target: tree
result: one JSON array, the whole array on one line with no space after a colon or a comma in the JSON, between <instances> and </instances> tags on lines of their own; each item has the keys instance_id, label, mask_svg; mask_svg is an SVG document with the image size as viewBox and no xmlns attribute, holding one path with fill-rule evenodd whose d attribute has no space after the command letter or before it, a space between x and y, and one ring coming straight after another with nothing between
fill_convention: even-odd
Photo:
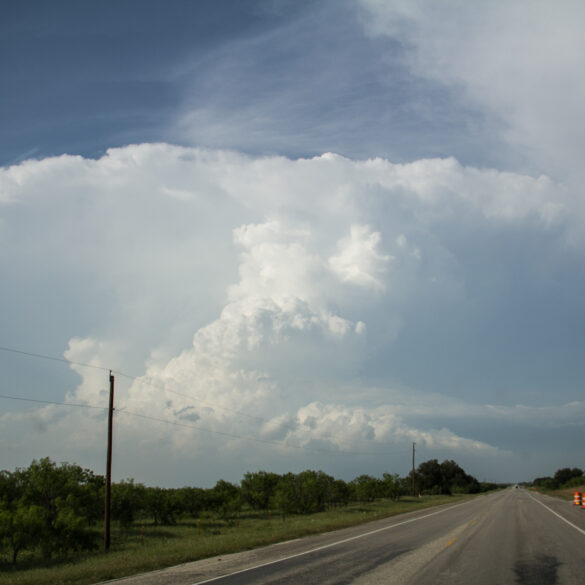
<instances>
[{"instance_id":1,"label":"tree","mask_svg":"<svg viewBox=\"0 0 585 585\"><path fill-rule=\"evenodd\" d=\"M33 505L28 505L20 502L12 509L0 508L0 537L3 546L9 548L11 552L11 560L14 565L20 551L27 548L36 546L40 540L40 535L43 528L43 519L42 508Z\"/></svg>"},{"instance_id":2,"label":"tree","mask_svg":"<svg viewBox=\"0 0 585 585\"><path fill-rule=\"evenodd\" d=\"M111 485L111 510L112 518L118 521L123 528L129 528L133 523L141 512L146 511L146 489L144 485L140 484L135 484L133 479L128 479Z\"/></svg>"},{"instance_id":3,"label":"tree","mask_svg":"<svg viewBox=\"0 0 585 585\"><path fill-rule=\"evenodd\" d=\"M9 549L12 563L16 563L19 552L24 549L35 546L39 543L41 532L43 528L43 520L42 509L38 506L28 504L23 501L22 495L25 486L26 476L24 472L18 470L12 473L5 471L0 472L0 543L2 547Z\"/></svg>"},{"instance_id":4,"label":"tree","mask_svg":"<svg viewBox=\"0 0 585 585\"><path fill-rule=\"evenodd\" d=\"M573 478L579 478L583 476L583 471L578 468L567 468L569 467L557 470L554 475L554 479L556 483L560 486L570 482Z\"/></svg>"},{"instance_id":5,"label":"tree","mask_svg":"<svg viewBox=\"0 0 585 585\"><path fill-rule=\"evenodd\" d=\"M289 473L281 477L276 487L273 502L275 506L281 510L283 517L287 514L293 513L304 514L323 510L331 499L332 487L335 479L321 471L307 470L298 474Z\"/></svg>"},{"instance_id":6,"label":"tree","mask_svg":"<svg viewBox=\"0 0 585 585\"><path fill-rule=\"evenodd\" d=\"M27 470L22 471L23 490L20 502L22 511L26 506L30 507L23 518L27 518L27 522L34 522L35 526L42 526L35 534L40 542L43 555L48 558L55 552L64 554L71 550L88 550L96 548L95 535L87 529L89 523L88 517L95 513L91 497L86 497L89 489L93 487L93 473L78 466L65 463L58 466L47 457L38 461L33 461Z\"/></svg>"},{"instance_id":7,"label":"tree","mask_svg":"<svg viewBox=\"0 0 585 585\"><path fill-rule=\"evenodd\" d=\"M440 465L436 459L432 459L420 464L417 470L417 483L421 492L432 494L471 493L476 493L480 491L480 485L476 478L467 474L454 460L445 460Z\"/></svg>"},{"instance_id":8,"label":"tree","mask_svg":"<svg viewBox=\"0 0 585 585\"><path fill-rule=\"evenodd\" d=\"M145 501L147 510L153 518L155 525L163 525L168 526L176 524L176 518L178 510L178 502L174 490L157 487L148 487L145 492Z\"/></svg>"},{"instance_id":9,"label":"tree","mask_svg":"<svg viewBox=\"0 0 585 585\"><path fill-rule=\"evenodd\" d=\"M212 489L208 491L208 502L211 508L218 513L224 518L228 518L234 515L240 511L242 504L241 491L239 487L222 479L220 479Z\"/></svg>"},{"instance_id":10,"label":"tree","mask_svg":"<svg viewBox=\"0 0 585 585\"><path fill-rule=\"evenodd\" d=\"M344 480L338 479L332 482L329 487L329 503L339 505L347 505L351 499L351 488Z\"/></svg>"},{"instance_id":11,"label":"tree","mask_svg":"<svg viewBox=\"0 0 585 585\"><path fill-rule=\"evenodd\" d=\"M553 478L549 476L541 477L533 479L533 485L544 489L548 489L552 490L558 488L558 484Z\"/></svg>"},{"instance_id":12,"label":"tree","mask_svg":"<svg viewBox=\"0 0 585 585\"><path fill-rule=\"evenodd\" d=\"M103 520L104 514L104 500L105 478L103 475L95 475L92 470L84 469L80 474L79 479L82 489L77 492L77 504L78 509L86 519L89 526L93 526L98 522Z\"/></svg>"},{"instance_id":13,"label":"tree","mask_svg":"<svg viewBox=\"0 0 585 585\"><path fill-rule=\"evenodd\" d=\"M436 458L422 463L418 466L416 474L416 482L418 487L421 492L431 494L436 494L449 493L448 486L443 481L443 477L441 467Z\"/></svg>"},{"instance_id":14,"label":"tree","mask_svg":"<svg viewBox=\"0 0 585 585\"><path fill-rule=\"evenodd\" d=\"M397 500L405 493L404 482L397 474L384 473L380 485L380 492L382 496L396 500Z\"/></svg>"},{"instance_id":15,"label":"tree","mask_svg":"<svg viewBox=\"0 0 585 585\"><path fill-rule=\"evenodd\" d=\"M351 484L353 488L356 499L364 503L373 501L381 494L380 482L376 477L364 474L352 480Z\"/></svg>"},{"instance_id":16,"label":"tree","mask_svg":"<svg viewBox=\"0 0 585 585\"><path fill-rule=\"evenodd\" d=\"M184 487L177 490L176 495L180 509L183 514L187 514L193 518L197 518L201 511L205 509L207 500L206 492L204 489L192 487Z\"/></svg>"},{"instance_id":17,"label":"tree","mask_svg":"<svg viewBox=\"0 0 585 585\"><path fill-rule=\"evenodd\" d=\"M297 512L299 508L298 494L299 490L298 485L298 479L296 475L292 473L288 473L280 477L273 496L273 505L280 510L284 521L284 519L287 514Z\"/></svg>"},{"instance_id":18,"label":"tree","mask_svg":"<svg viewBox=\"0 0 585 585\"><path fill-rule=\"evenodd\" d=\"M241 491L242 497L251 508L258 510L268 510L271 498L273 497L276 487L280 478L277 474L264 471L259 471L255 473L247 472L241 482Z\"/></svg>"},{"instance_id":19,"label":"tree","mask_svg":"<svg viewBox=\"0 0 585 585\"><path fill-rule=\"evenodd\" d=\"M450 493L478 493L481 489L478 481L474 477L469 475L453 460L446 460L441 463L441 471L443 478L443 485L448 487Z\"/></svg>"},{"instance_id":20,"label":"tree","mask_svg":"<svg viewBox=\"0 0 585 585\"><path fill-rule=\"evenodd\" d=\"M335 479L322 471L305 470L298 475L300 512L305 513L321 511L325 509L329 499L330 487Z\"/></svg>"}]
</instances>

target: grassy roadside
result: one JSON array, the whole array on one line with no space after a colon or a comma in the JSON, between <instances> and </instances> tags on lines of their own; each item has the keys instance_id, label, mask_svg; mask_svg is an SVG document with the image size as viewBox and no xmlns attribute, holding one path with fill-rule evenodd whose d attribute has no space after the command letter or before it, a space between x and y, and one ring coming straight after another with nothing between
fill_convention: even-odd
<instances>
[{"instance_id":1,"label":"grassy roadside","mask_svg":"<svg viewBox=\"0 0 585 585\"><path fill-rule=\"evenodd\" d=\"M227 521L217 518L209 517L195 521L186 521L170 527L155 526L151 524L139 524L124 532L115 527L112 533L112 547L108 555L102 552L88 553L49 563L24 557L15 568L3 561L0 565L0 585L86 585L197 560L212 556L247 550L260 546L359 524L378 519L446 503L453 503L469 496L427 496L420 498L404 498L399 501L382 500L366 504L357 504L310 515L290 515L284 522L279 515L268 515L256 513L242 513L238 520Z\"/></svg>"},{"instance_id":2,"label":"grassy roadside","mask_svg":"<svg viewBox=\"0 0 585 585\"><path fill-rule=\"evenodd\" d=\"M578 492L585 493L585 485L573 487L553 490L531 488L539 492L550 496L568 501L573 501L574 493L578 491Z\"/></svg>"}]
</instances>

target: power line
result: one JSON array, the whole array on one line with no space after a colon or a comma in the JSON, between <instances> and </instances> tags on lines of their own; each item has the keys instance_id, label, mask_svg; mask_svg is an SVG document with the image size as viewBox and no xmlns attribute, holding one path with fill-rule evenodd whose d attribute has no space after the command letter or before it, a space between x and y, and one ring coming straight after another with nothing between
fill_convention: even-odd
<instances>
[{"instance_id":1,"label":"power line","mask_svg":"<svg viewBox=\"0 0 585 585\"><path fill-rule=\"evenodd\" d=\"M197 425L183 423L142 414L122 409L116 409L116 412L173 426L188 428L211 434L220 435L236 439L256 442L271 445L276 445L296 449L300 449L315 452L356 455L361 453L348 451L323 449L296 445L292 445L279 441L273 441L222 431L204 428ZM12 396L0 394L0 398L35 403L62 406L77 407L107 411L108 407L102 407L93 405L52 401Z\"/></svg>"},{"instance_id":2,"label":"power line","mask_svg":"<svg viewBox=\"0 0 585 585\"><path fill-rule=\"evenodd\" d=\"M56 357L14 349L0 346L0 351L8 352L47 360L76 365L84 367L92 368L102 370L109 371L109 368L92 364L83 363Z\"/></svg>"},{"instance_id":3,"label":"power line","mask_svg":"<svg viewBox=\"0 0 585 585\"><path fill-rule=\"evenodd\" d=\"M37 358L53 361L70 365L74 365L107 371L126 378L133 381L156 388L163 391L192 400L201 404L209 406L215 409L226 411L258 421L268 423L272 422L269 419L227 407L204 401L193 396L185 394L169 389L165 385L146 380L141 377L136 376L117 370L108 367L74 361L47 355L36 353L0 346L0 351L8 352L22 355ZM290 425L283 424L282 426L291 430L297 430Z\"/></svg>"},{"instance_id":4,"label":"power line","mask_svg":"<svg viewBox=\"0 0 585 585\"><path fill-rule=\"evenodd\" d=\"M127 373L104 366L98 366L94 364L89 364L37 353L29 352L7 347L0 346L0 351L2 351L63 363L70 365L70 364L97 369L104 371L108 371L131 380L140 382L142 384L151 386L167 392L173 394L196 401L202 404L244 416L253 419L265 422L271 422L266 419L240 411L208 402L203 401L193 396L180 393L166 388L166 386L142 379L142 377L135 376Z\"/></svg>"},{"instance_id":5,"label":"power line","mask_svg":"<svg viewBox=\"0 0 585 585\"><path fill-rule=\"evenodd\" d=\"M263 417L249 414L244 412L201 400L191 395L181 393L167 388L164 384L160 384L107 367L84 363L6 347L0 346L1 351L68 364L72 364L114 373L138 383L153 387L168 393L192 400L200 404L209 406L216 409L232 413L265 423L271 423L272 421ZM130 412L123 409L116 409L116 411L171 425L184 427L234 438L297 449L301 449L318 452L356 455L365 453L361 453L349 451L331 450L298 446L292 446L282 442L266 440L207 429L193 425L166 420ZM61 406L84 407L107 411L108 407L101 407L84 404L80 404L24 398L5 395L0 395L1 398ZM296 432L296 427L284 423L279 426ZM381 453L369 452L373 455L384 455Z\"/></svg>"},{"instance_id":6,"label":"power line","mask_svg":"<svg viewBox=\"0 0 585 585\"><path fill-rule=\"evenodd\" d=\"M12 396L0 394L0 398L20 401L61 406L79 407L84 408L103 410L107 410L107 407L102 407L93 405L77 403L72 403L52 401Z\"/></svg>"}]
</instances>

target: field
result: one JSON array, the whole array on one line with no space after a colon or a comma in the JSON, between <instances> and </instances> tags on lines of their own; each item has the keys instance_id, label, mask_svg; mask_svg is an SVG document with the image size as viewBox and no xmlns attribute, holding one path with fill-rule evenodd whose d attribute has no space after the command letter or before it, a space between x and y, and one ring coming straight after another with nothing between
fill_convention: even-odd
<instances>
[{"instance_id":1,"label":"field","mask_svg":"<svg viewBox=\"0 0 585 585\"><path fill-rule=\"evenodd\" d=\"M4 558L0 564L0 585L86 585L218 555L250 549L264 545L354 525L377 519L458 500L467 496L425 496L421 498L403 498L399 501L381 500L365 504L356 504L308 515L289 515L284 521L280 515L254 512L242 512L241 517L226 521L208 514L196 520L184 520L173 526L156 526L151 523L139 523L124 531L115 525L112 531L112 545L109 553L100 552L86 553L48 562L23 556L14 569Z\"/></svg>"}]
</instances>

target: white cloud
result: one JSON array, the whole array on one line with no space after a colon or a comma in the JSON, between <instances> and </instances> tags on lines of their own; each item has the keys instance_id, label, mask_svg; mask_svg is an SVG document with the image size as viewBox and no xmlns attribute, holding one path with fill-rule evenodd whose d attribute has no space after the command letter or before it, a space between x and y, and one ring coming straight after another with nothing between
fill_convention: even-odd
<instances>
[{"instance_id":1,"label":"white cloud","mask_svg":"<svg viewBox=\"0 0 585 585\"><path fill-rule=\"evenodd\" d=\"M423 430L407 425L391 406L372 408L360 408L314 402L300 408L297 414L298 427L289 433L289 438L309 446L312 441L319 440L336 448L350 451L355 449L366 451L378 448L387 443L402 444L413 441L428 449L473 452L495 455L499 453L498 449L485 443L458 436L447 428Z\"/></svg>"},{"instance_id":2,"label":"white cloud","mask_svg":"<svg viewBox=\"0 0 585 585\"><path fill-rule=\"evenodd\" d=\"M2 294L14 299L27 287L42 289L52 309L39 311L31 336L37 328L75 330L65 340L67 359L97 367L71 366L83 379L76 389L56 389L56 398L105 405L108 372L96 368L110 368L139 376L136 380L117 379L118 433L127 460L148 468L145 453L170 451L176 459L203 453L220 461L244 464L247 443L238 436L278 441L292 447L371 452L386 444L418 443L433 453L502 455L496 439L477 439L438 420L439 414L452 421L461 407L441 410L441 398L430 400L427 412L417 404L396 402L388 367L399 367L393 346L413 331L414 316L430 307L468 306L467 287L480 274L488 283L493 268L502 269L499 256L476 268L467 261L477 231L488 241L499 242L503 228L523 238L525 231L545 236L545 248L534 247L536 256L562 236L563 224L572 221L565 190L549 179L463 167L452 159L396 164L386 160L355 161L331 154L304 160L269 157L250 158L236 153L185 148L161 144L114 149L98 161L66 156L0 169L2 269L7 278ZM103 412L87 416L61 416L56 437L70 433L95 437L103 420ZM18 305L7 324L7 331L19 331L34 303ZM473 306L500 301L478 287ZM425 336L441 342L444 332L424 325ZM490 420L490 409L481 408L474 417ZM174 427L151 419L175 422ZM376 400L370 398L380 382Z\"/></svg>"},{"instance_id":3,"label":"white cloud","mask_svg":"<svg viewBox=\"0 0 585 585\"><path fill-rule=\"evenodd\" d=\"M229 298L234 300L254 296L263 296L281 299L286 298L296 298L308 300L317 297L315 282L322 270L322 262L319 257L309 252L306 245L310 243L311 232L307 229L290 229L281 222L273 220L263 224L240 226L234 230L234 240L243 250L239 269L241 282L230 288Z\"/></svg>"},{"instance_id":4,"label":"white cloud","mask_svg":"<svg viewBox=\"0 0 585 585\"><path fill-rule=\"evenodd\" d=\"M381 279L386 271L386 265L392 260L391 256L382 254L379 250L381 242L381 236L379 232L371 232L369 226L357 225L352 225L350 229L350 235L341 239L337 244L338 254L329 258L329 265L331 269L342 281L383 291L385 287Z\"/></svg>"},{"instance_id":5,"label":"white cloud","mask_svg":"<svg viewBox=\"0 0 585 585\"><path fill-rule=\"evenodd\" d=\"M583 151L585 131L582 110L585 99L585 80L577 72L585 67L585 41L580 24L585 16L585 6L580 1L568 0L552 3L540 0L526 4L522 2L488 2L476 3L452 1L438 3L427 0L385 2L380 0L361 0L361 5L367 9L367 28L373 35L388 35L403 42L409 49L409 65L415 74L451 86L473 103L503 121L503 138L522 149L532 159L536 158L544 171L563 178L566 172L580 174L582 166L579 153Z\"/></svg>"},{"instance_id":6,"label":"white cloud","mask_svg":"<svg viewBox=\"0 0 585 585\"><path fill-rule=\"evenodd\" d=\"M387 160L377 159L362 162L357 165L371 181L375 182L399 200L405 197L412 211L418 215L417 220L427 224L448 219L453 219L467 212L479 213L487 220L503 220L513 222L532 219L546 226L566 220L570 196L563 186L553 183L549 177L542 175L536 178L522 174L462 166L454 158L421 160L406 164L394 164ZM407 234L399 234L403 238L407 238Z\"/></svg>"},{"instance_id":7,"label":"white cloud","mask_svg":"<svg viewBox=\"0 0 585 585\"><path fill-rule=\"evenodd\" d=\"M69 347L63 354L66 359L70 361L71 367L84 381L77 387L75 392L67 395L65 399L80 400L91 405L106 404L104 400L109 394L109 384L103 373L117 364L122 363L121 356L125 353L125 349L117 342L110 343L92 338L71 338L69 342Z\"/></svg>"}]
</instances>

